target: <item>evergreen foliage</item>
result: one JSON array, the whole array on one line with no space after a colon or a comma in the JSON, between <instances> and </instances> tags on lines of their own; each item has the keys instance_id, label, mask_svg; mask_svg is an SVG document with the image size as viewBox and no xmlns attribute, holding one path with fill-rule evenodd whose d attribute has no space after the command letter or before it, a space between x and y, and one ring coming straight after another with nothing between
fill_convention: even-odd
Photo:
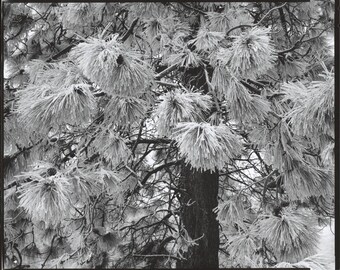
<instances>
[{"instance_id":1,"label":"evergreen foliage","mask_svg":"<svg viewBox=\"0 0 340 270\"><path fill-rule=\"evenodd\" d=\"M232 133L228 127L224 125L212 126L206 123L185 122L177 124L176 128L174 131L173 136L179 146L179 153L185 157L186 161L190 163L192 167L198 169L209 170L222 169L226 161L240 154L241 145L237 137ZM197 148L197 152L191 151Z\"/></svg>"},{"instance_id":2,"label":"evergreen foliage","mask_svg":"<svg viewBox=\"0 0 340 270\"><path fill-rule=\"evenodd\" d=\"M4 150L4 255L6 268L173 268L185 266L198 266L196 262L204 262L208 268L217 267L308 267L314 270L326 270L333 261L324 254L317 254L321 222L334 218L334 32L334 1L315 1L306 3L237 3L208 2L92 3L4 3ZM216 250L206 248L217 238Z\"/></svg>"}]
</instances>

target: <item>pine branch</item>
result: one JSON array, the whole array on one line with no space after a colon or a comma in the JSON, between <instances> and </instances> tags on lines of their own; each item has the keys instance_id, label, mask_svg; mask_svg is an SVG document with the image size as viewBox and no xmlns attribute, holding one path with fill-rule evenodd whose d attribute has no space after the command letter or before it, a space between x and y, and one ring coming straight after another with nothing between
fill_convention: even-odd
<instances>
[{"instance_id":1,"label":"pine branch","mask_svg":"<svg viewBox=\"0 0 340 270\"><path fill-rule=\"evenodd\" d=\"M75 46L79 44L79 42L75 42L59 52L45 61L48 63L51 62L54 60L56 60L63 55L66 54L71 51L71 49L75 47Z\"/></svg>"},{"instance_id":2,"label":"pine branch","mask_svg":"<svg viewBox=\"0 0 340 270\"><path fill-rule=\"evenodd\" d=\"M142 179L141 184L144 185L150 177L151 176L159 171L163 170L163 169L171 166L178 165L181 163L181 160L178 160L178 161L166 163L157 167L153 170L148 172L146 176Z\"/></svg>"},{"instance_id":3,"label":"pine branch","mask_svg":"<svg viewBox=\"0 0 340 270\"><path fill-rule=\"evenodd\" d=\"M29 151L30 150L35 146L39 144L39 143L43 141L43 138L36 143L31 145L32 146L24 147L19 147L17 146L19 150L16 152L10 155L4 155L4 160L3 160L5 165L10 164L12 162L22 154Z\"/></svg>"},{"instance_id":4,"label":"pine branch","mask_svg":"<svg viewBox=\"0 0 340 270\"><path fill-rule=\"evenodd\" d=\"M180 261L185 260L183 259L172 255L162 254L146 255L134 254L131 256L138 257L143 257L147 258L158 257L166 257Z\"/></svg>"},{"instance_id":5,"label":"pine branch","mask_svg":"<svg viewBox=\"0 0 340 270\"><path fill-rule=\"evenodd\" d=\"M194 7L190 6L187 5L182 2L179 2L179 4L180 4L186 8L189 9L193 10L205 16L207 16L207 14L201 10L198 9Z\"/></svg>"},{"instance_id":6,"label":"pine branch","mask_svg":"<svg viewBox=\"0 0 340 270\"><path fill-rule=\"evenodd\" d=\"M282 7L280 7L279 10L280 18L282 27L284 31L286 39L289 41L290 44L291 42L287 29L287 25L284 13Z\"/></svg>"},{"instance_id":7,"label":"pine branch","mask_svg":"<svg viewBox=\"0 0 340 270\"><path fill-rule=\"evenodd\" d=\"M151 144L164 143L168 144L166 143L171 143L172 141L173 140L162 138L158 138L150 139L140 138L138 141L138 143L147 144ZM135 140L132 140L126 143L127 145L132 144L136 143L135 142Z\"/></svg>"},{"instance_id":8,"label":"pine branch","mask_svg":"<svg viewBox=\"0 0 340 270\"><path fill-rule=\"evenodd\" d=\"M260 25L267 16L273 11L280 8L284 7L287 3L287 2L279 6L277 6L271 9L262 17L260 21L259 20L256 24L248 25L239 25L232 28L227 31L226 36L227 36L233 31L239 28L248 27L254 27Z\"/></svg>"},{"instance_id":9,"label":"pine branch","mask_svg":"<svg viewBox=\"0 0 340 270\"><path fill-rule=\"evenodd\" d=\"M16 243L13 244L13 249L17 252L19 259L19 264L15 267L20 269L22 265L22 256L19 250L18 249L18 244Z\"/></svg>"},{"instance_id":10,"label":"pine branch","mask_svg":"<svg viewBox=\"0 0 340 270\"><path fill-rule=\"evenodd\" d=\"M161 72L159 73L155 76L155 80L158 80L165 76L173 71L177 68L177 64L175 64L167 68Z\"/></svg>"},{"instance_id":11,"label":"pine branch","mask_svg":"<svg viewBox=\"0 0 340 270\"><path fill-rule=\"evenodd\" d=\"M320 34L314 37L310 38L306 40L303 40L303 39L306 35L308 31L308 29L292 47L285 50L279 51L276 53L281 55L295 50L296 49L300 48L303 43L309 42L320 37L323 33L329 29L331 28L329 27L328 27L324 29L320 32Z\"/></svg>"},{"instance_id":12,"label":"pine branch","mask_svg":"<svg viewBox=\"0 0 340 270\"><path fill-rule=\"evenodd\" d=\"M143 119L140 124L140 128L138 133L137 138L134 144L133 145L132 149L131 151L133 156L135 156L135 151L137 147L139 141L141 137L142 132L144 123L146 119Z\"/></svg>"},{"instance_id":13,"label":"pine branch","mask_svg":"<svg viewBox=\"0 0 340 270\"><path fill-rule=\"evenodd\" d=\"M157 167L153 170L148 172L144 178L140 181L140 185L137 185L134 189L133 191L130 191L126 193L125 202L127 202L127 199L133 195L134 194L138 193L142 186L144 186L148 179L154 174L168 167L178 165L181 163L181 160L176 161L167 163L166 163Z\"/></svg>"},{"instance_id":14,"label":"pine branch","mask_svg":"<svg viewBox=\"0 0 340 270\"><path fill-rule=\"evenodd\" d=\"M137 23L139 19L140 18L138 18L134 20L131 25L127 32L125 33L121 40L123 42L127 40L129 36L133 33L133 30Z\"/></svg>"},{"instance_id":15,"label":"pine branch","mask_svg":"<svg viewBox=\"0 0 340 270\"><path fill-rule=\"evenodd\" d=\"M97 92L92 95L96 97L106 96L108 94L104 92Z\"/></svg>"},{"instance_id":16,"label":"pine branch","mask_svg":"<svg viewBox=\"0 0 340 270\"><path fill-rule=\"evenodd\" d=\"M19 186L21 183L25 183L33 181L33 179L29 178L24 179L15 181L14 181L9 184L5 187L4 186L4 190L7 190L15 186Z\"/></svg>"},{"instance_id":17,"label":"pine branch","mask_svg":"<svg viewBox=\"0 0 340 270\"><path fill-rule=\"evenodd\" d=\"M216 94L214 90L214 88L209 79L208 70L207 72L206 65L204 65L204 69L205 79L207 83L209 91L213 97L215 103L216 109L217 107L217 112L221 112L221 108L220 108L218 100L216 96Z\"/></svg>"},{"instance_id":18,"label":"pine branch","mask_svg":"<svg viewBox=\"0 0 340 270\"><path fill-rule=\"evenodd\" d=\"M241 83L252 92L259 95L261 94L261 90L258 89L252 86L245 81L243 80L242 79Z\"/></svg>"},{"instance_id":19,"label":"pine branch","mask_svg":"<svg viewBox=\"0 0 340 270\"><path fill-rule=\"evenodd\" d=\"M50 247L48 255L43 263L41 267L41 269L43 269L47 261L51 255L53 250L53 244L57 235L54 235L51 241L51 247Z\"/></svg>"},{"instance_id":20,"label":"pine branch","mask_svg":"<svg viewBox=\"0 0 340 270\"><path fill-rule=\"evenodd\" d=\"M180 85L172 83L168 82L160 81L154 81L158 84L164 86L174 87L178 87Z\"/></svg>"},{"instance_id":21,"label":"pine branch","mask_svg":"<svg viewBox=\"0 0 340 270\"><path fill-rule=\"evenodd\" d=\"M237 26L236 26L230 29L226 32L226 36L227 36L233 31L239 28L250 27L250 28L256 25L239 25Z\"/></svg>"}]
</instances>

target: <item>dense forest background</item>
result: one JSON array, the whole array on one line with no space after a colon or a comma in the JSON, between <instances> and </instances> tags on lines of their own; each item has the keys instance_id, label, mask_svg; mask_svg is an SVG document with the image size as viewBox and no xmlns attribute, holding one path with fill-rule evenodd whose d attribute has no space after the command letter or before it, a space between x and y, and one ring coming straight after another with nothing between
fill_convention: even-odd
<instances>
[{"instance_id":1,"label":"dense forest background","mask_svg":"<svg viewBox=\"0 0 340 270\"><path fill-rule=\"evenodd\" d=\"M5 268L129 268L306 267L316 270L331 269L335 258L319 248L323 228L331 225L334 215L334 1L312 0L308 2L287 2L215 3L211 2L95 3L3 3L4 52L4 176L4 212Z\"/></svg>"}]
</instances>

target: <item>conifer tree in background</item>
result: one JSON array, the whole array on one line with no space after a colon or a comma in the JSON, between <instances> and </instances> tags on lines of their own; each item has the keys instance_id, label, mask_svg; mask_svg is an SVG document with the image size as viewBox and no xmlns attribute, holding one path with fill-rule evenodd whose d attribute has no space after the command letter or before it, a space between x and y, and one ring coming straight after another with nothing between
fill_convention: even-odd
<instances>
[{"instance_id":1,"label":"conifer tree in background","mask_svg":"<svg viewBox=\"0 0 340 270\"><path fill-rule=\"evenodd\" d=\"M4 110L4 201L5 265L9 268L112 268L305 267L321 270L327 269L331 260L317 251L319 224L326 224L333 215L334 191L334 86L333 57L334 1L312 1L308 3L218 3L4 3L4 47L5 69Z\"/></svg>"}]
</instances>

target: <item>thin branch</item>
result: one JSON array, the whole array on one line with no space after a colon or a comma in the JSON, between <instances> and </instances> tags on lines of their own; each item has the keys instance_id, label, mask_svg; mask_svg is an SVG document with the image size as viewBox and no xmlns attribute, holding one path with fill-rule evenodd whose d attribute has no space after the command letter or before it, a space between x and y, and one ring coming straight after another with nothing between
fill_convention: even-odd
<instances>
[{"instance_id":1,"label":"thin branch","mask_svg":"<svg viewBox=\"0 0 340 270\"><path fill-rule=\"evenodd\" d=\"M277 54L284 54L295 50L296 49L300 48L300 46L304 43L311 41L318 38L326 31L331 27L328 27L322 30L320 34L314 37L310 38L306 40L304 40L302 39L306 36L307 32L303 34L297 42L290 48L285 50L279 51L278 50Z\"/></svg>"},{"instance_id":2,"label":"thin branch","mask_svg":"<svg viewBox=\"0 0 340 270\"><path fill-rule=\"evenodd\" d=\"M36 143L31 145L31 146L19 148L19 151L16 152L10 155L4 155L4 162L5 164L9 164L10 162L14 160L19 156L24 153L30 150L35 146L39 144L41 141L42 143L42 139L40 140Z\"/></svg>"},{"instance_id":3,"label":"thin branch","mask_svg":"<svg viewBox=\"0 0 340 270\"><path fill-rule=\"evenodd\" d=\"M256 25L239 25L237 26L236 26L230 29L226 32L226 36L227 36L233 31L239 28L246 27L253 27Z\"/></svg>"},{"instance_id":4,"label":"thin branch","mask_svg":"<svg viewBox=\"0 0 340 270\"><path fill-rule=\"evenodd\" d=\"M76 46L79 42L75 42L59 52L53 56L46 60L46 62L53 62L51 61L56 60L63 55L68 53L68 51L69 53L71 49Z\"/></svg>"},{"instance_id":5,"label":"thin branch","mask_svg":"<svg viewBox=\"0 0 340 270\"><path fill-rule=\"evenodd\" d=\"M166 257L180 261L184 259L182 259L180 258L172 255L162 254L146 255L132 254L133 257L143 257L147 258L158 257Z\"/></svg>"},{"instance_id":6,"label":"thin branch","mask_svg":"<svg viewBox=\"0 0 340 270\"><path fill-rule=\"evenodd\" d=\"M135 156L135 151L137 147L139 139L141 138L143 127L145 119L144 118L141 122L139 131L137 137L137 138L133 146L131 151L133 156Z\"/></svg>"},{"instance_id":7,"label":"thin branch","mask_svg":"<svg viewBox=\"0 0 340 270\"><path fill-rule=\"evenodd\" d=\"M179 87L179 85L177 84L167 82L161 81L154 81L158 84L164 86L175 87Z\"/></svg>"},{"instance_id":8,"label":"thin branch","mask_svg":"<svg viewBox=\"0 0 340 270\"><path fill-rule=\"evenodd\" d=\"M166 163L157 167L153 170L148 172L146 176L142 179L141 184L144 185L151 175L155 174L156 173L161 170L170 166L178 165L182 162L180 160L178 161Z\"/></svg>"},{"instance_id":9,"label":"thin branch","mask_svg":"<svg viewBox=\"0 0 340 270\"><path fill-rule=\"evenodd\" d=\"M209 79L208 70L207 72L206 65L204 65L204 69L205 79L207 83L209 91L213 97L216 107L218 112L221 112L221 109L219 105L218 100L216 96L216 94L214 90L214 88Z\"/></svg>"},{"instance_id":10,"label":"thin branch","mask_svg":"<svg viewBox=\"0 0 340 270\"><path fill-rule=\"evenodd\" d=\"M155 76L155 80L158 80L165 76L173 71L177 68L177 64L175 64L167 68L161 72L159 73Z\"/></svg>"},{"instance_id":11,"label":"thin branch","mask_svg":"<svg viewBox=\"0 0 340 270\"><path fill-rule=\"evenodd\" d=\"M140 138L138 141L138 143L149 144L164 143L168 144L166 143L171 143L172 141L173 140L162 138L158 138L150 139ZM127 144L134 144L135 142L135 140L130 140L132 141L127 142Z\"/></svg>"},{"instance_id":12,"label":"thin branch","mask_svg":"<svg viewBox=\"0 0 340 270\"><path fill-rule=\"evenodd\" d=\"M287 3L286 1L285 3L279 6L274 7L266 13L256 25L259 25L271 12L277 9L283 8Z\"/></svg>"},{"instance_id":13,"label":"thin branch","mask_svg":"<svg viewBox=\"0 0 340 270\"><path fill-rule=\"evenodd\" d=\"M138 193L141 188L142 187L143 187L149 178L154 174L170 166L179 165L181 162L181 160L176 161L167 163L166 163L157 167L153 170L148 172L147 173L144 178L140 181L139 185L136 185L136 186L133 190L126 193L125 201L134 194Z\"/></svg>"},{"instance_id":14,"label":"thin branch","mask_svg":"<svg viewBox=\"0 0 340 270\"><path fill-rule=\"evenodd\" d=\"M4 186L4 190L7 190L15 186L21 185L20 184L25 182L25 183L33 181L33 179L29 178L25 178L27 179L23 179L15 181L12 182L5 187Z\"/></svg>"},{"instance_id":15,"label":"thin branch","mask_svg":"<svg viewBox=\"0 0 340 270\"><path fill-rule=\"evenodd\" d=\"M180 4L186 8L189 9L193 10L205 16L207 16L207 14L203 11L191 6L189 6L183 3L184 2L179 2L179 4Z\"/></svg>"},{"instance_id":16,"label":"thin branch","mask_svg":"<svg viewBox=\"0 0 340 270\"><path fill-rule=\"evenodd\" d=\"M19 250L18 249L18 245L19 244L15 243L13 245L14 250L17 252L19 259L19 263L16 268L19 268L20 269L22 265L22 256Z\"/></svg>"},{"instance_id":17,"label":"thin branch","mask_svg":"<svg viewBox=\"0 0 340 270\"><path fill-rule=\"evenodd\" d=\"M258 89L252 86L245 81L243 80L242 79L241 83L252 92L255 94L261 95L259 94L261 94L261 90Z\"/></svg>"},{"instance_id":18,"label":"thin branch","mask_svg":"<svg viewBox=\"0 0 340 270\"><path fill-rule=\"evenodd\" d=\"M138 18L134 20L131 25L127 32L125 33L121 40L123 42L127 40L129 36L133 33L133 30L137 23L139 19L140 18Z\"/></svg>"},{"instance_id":19,"label":"thin branch","mask_svg":"<svg viewBox=\"0 0 340 270\"><path fill-rule=\"evenodd\" d=\"M47 261L51 255L53 250L53 245L54 241L57 236L58 235L54 235L51 242L51 246L49 250L49 253L42 265L41 268L42 269L43 269Z\"/></svg>"},{"instance_id":20,"label":"thin branch","mask_svg":"<svg viewBox=\"0 0 340 270\"><path fill-rule=\"evenodd\" d=\"M253 27L257 26L261 23L262 23L265 18L273 11L280 8L284 7L287 3L287 2L282 5L278 6L277 6L268 11L261 19L260 21L255 24L249 25L250 24L240 25L236 26L232 28L227 31L226 36L227 36L233 31L239 28L246 27Z\"/></svg>"}]
</instances>

